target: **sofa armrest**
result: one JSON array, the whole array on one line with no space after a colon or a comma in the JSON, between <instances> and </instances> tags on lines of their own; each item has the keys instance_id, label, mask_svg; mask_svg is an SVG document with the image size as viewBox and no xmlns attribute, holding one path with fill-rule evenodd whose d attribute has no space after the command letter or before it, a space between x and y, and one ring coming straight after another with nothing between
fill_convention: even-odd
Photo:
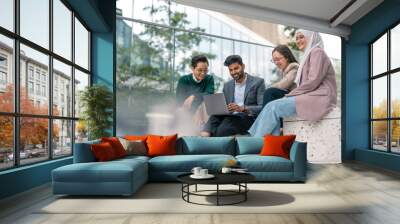
<instances>
[{"instance_id":1,"label":"sofa armrest","mask_svg":"<svg viewBox=\"0 0 400 224\"><path fill-rule=\"evenodd\" d=\"M95 162L96 160L91 150L91 145L100 143L100 140L93 140L95 141L91 141L79 143L75 143L74 148L73 159L73 163L78 163Z\"/></svg>"},{"instance_id":2,"label":"sofa armrest","mask_svg":"<svg viewBox=\"0 0 400 224\"><path fill-rule=\"evenodd\" d=\"M297 142L297 141L293 143L293 144L290 151L290 159L293 163L294 169L293 173L293 177L295 181L305 181L306 179L307 165L307 143L303 142Z\"/></svg>"}]
</instances>

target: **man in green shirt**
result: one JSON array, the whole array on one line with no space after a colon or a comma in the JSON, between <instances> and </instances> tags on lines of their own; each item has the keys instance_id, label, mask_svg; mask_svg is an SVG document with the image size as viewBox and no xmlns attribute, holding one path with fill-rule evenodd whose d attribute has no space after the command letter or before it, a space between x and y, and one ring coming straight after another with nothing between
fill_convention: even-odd
<instances>
[{"instance_id":1,"label":"man in green shirt","mask_svg":"<svg viewBox=\"0 0 400 224\"><path fill-rule=\"evenodd\" d=\"M191 66L192 74L185 75L181 77L178 82L176 93L177 105L187 111L189 111L194 114L198 108L203 101L203 95L212 94L214 93L214 81L213 76L207 74L209 64L207 58L203 55L196 55L191 60Z\"/></svg>"},{"instance_id":2,"label":"man in green shirt","mask_svg":"<svg viewBox=\"0 0 400 224\"><path fill-rule=\"evenodd\" d=\"M191 67L192 73L181 77L178 82L176 94L177 107L176 116L177 120L175 122L178 134L181 136L189 135L198 135L203 126L207 121L209 117L205 110L205 107L203 101L203 96L205 95L214 93L214 81L213 76L207 75L209 64L207 58L203 55L193 56L191 63Z\"/></svg>"}]
</instances>

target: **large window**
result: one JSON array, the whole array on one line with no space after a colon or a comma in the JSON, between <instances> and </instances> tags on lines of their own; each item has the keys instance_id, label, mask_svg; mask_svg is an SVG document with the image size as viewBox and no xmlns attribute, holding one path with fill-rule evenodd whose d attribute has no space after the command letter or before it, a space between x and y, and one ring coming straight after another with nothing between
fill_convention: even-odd
<instances>
[{"instance_id":1,"label":"large window","mask_svg":"<svg viewBox=\"0 0 400 224\"><path fill-rule=\"evenodd\" d=\"M79 120L79 107L75 106L79 101L79 92L86 86L90 85L90 32L86 26L63 0L2 0L0 4L0 159L0 170L6 169L72 155L75 132L75 126ZM85 126L79 128L81 141L87 139ZM14 21L20 22L14 25Z\"/></svg>"},{"instance_id":2,"label":"large window","mask_svg":"<svg viewBox=\"0 0 400 224\"><path fill-rule=\"evenodd\" d=\"M371 88L371 149L395 153L400 153L400 92L398 88L400 85L400 29L400 25L397 25L386 32L382 35L370 45L371 59L371 77L370 75Z\"/></svg>"}]
</instances>

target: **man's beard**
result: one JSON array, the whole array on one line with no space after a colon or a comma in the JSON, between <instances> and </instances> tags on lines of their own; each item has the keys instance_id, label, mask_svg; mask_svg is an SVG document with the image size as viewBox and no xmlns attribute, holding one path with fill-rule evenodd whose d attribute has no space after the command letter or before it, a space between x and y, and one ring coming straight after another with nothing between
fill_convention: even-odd
<instances>
[{"instance_id":1,"label":"man's beard","mask_svg":"<svg viewBox=\"0 0 400 224\"><path fill-rule=\"evenodd\" d=\"M244 75L244 72L239 72L241 73L237 73L233 75L233 79L236 81L240 80Z\"/></svg>"}]
</instances>

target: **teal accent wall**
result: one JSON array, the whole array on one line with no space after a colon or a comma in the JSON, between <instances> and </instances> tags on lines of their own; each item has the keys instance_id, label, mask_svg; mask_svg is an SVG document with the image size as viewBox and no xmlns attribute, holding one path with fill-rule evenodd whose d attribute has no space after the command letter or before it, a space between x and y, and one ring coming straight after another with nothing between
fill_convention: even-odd
<instances>
[{"instance_id":1,"label":"teal accent wall","mask_svg":"<svg viewBox=\"0 0 400 224\"><path fill-rule=\"evenodd\" d=\"M92 83L102 83L114 90L115 70L115 11L116 9L114 0L84 0L67 0L66 2L70 4L73 9L89 28L92 33L91 41L92 45L91 58ZM47 183L51 181L51 171L56 168L62 166L67 165L72 163L72 157L56 160L26 166L4 171L0 171L0 199L22 192ZM110 131L114 131L113 127L110 127Z\"/></svg>"},{"instance_id":2,"label":"teal accent wall","mask_svg":"<svg viewBox=\"0 0 400 224\"><path fill-rule=\"evenodd\" d=\"M391 153L377 151L373 151L365 149L356 149L355 152L355 160L358 161L364 162L370 165L392 170L395 171L400 172L400 164L399 166L400 159L400 155L395 155Z\"/></svg>"},{"instance_id":3,"label":"teal accent wall","mask_svg":"<svg viewBox=\"0 0 400 224\"><path fill-rule=\"evenodd\" d=\"M92 75L93 75L92 79L93 83L100 83L106 85L112 89L114 81L113 82L114 65L113 61L114 57L114 53L113 51L114 47L113 42L113 33L93 33L92 36Z\"/></svg>"},{"instance_id":4,"label":"teal accent wall","mask_svg":"<svg viewBox=\"0 0 400 224\"><path fill-rule=\"evenodd\" d=\"M115 88L116 58L115 34L116 26L116 1L99 1L98 5L99 9L103 16L105 21L109 28L107 32L92 32L92 49L91 53L92 57L92 64L91 68L92 72L92 83L95 84L97 83L107 85L113 93L113 125L108 131L115 137L116 127L115 123L116 119L116 93Z\"/></svg>"},{"instance_id":5,"label":"teal accent wall","mask_svg":"<svg viewBox=\"0 0 400 224\"><path fill-rule=\"evenodd\" d=\"M384 168L394 170L399 170L400 156L383 154L375 151L369 150L369 140L370 142L369 130L370 126L369 121L369 107L370 103L369 92L369 43L371 42L393 25L400 22L400 0L386 0L356 23L351 28L351 35L348 41L345 41L345 94L343 95L345 103L344 118L344 137L343 160L353 160L353 159Z\"/></svg>"},{"instance_id":6,"label":"teal accent wall","mask_svg":"<svg viewBox=\"0 0 400 224\"><path fill-rule=\"evenodd\" d=\"M67 158L60 159L58 160L48 161L41 163L26 166L0 172L0 199L11 196L18 193L29 190L30 189L47 183L51 181L51 171L56 168L62 166L67 165L72 163L72 156Z\"/></svg>"},{"instance_id":7,"label":"teal accent wall","mask_svg":"<svg viewBox=\"0 0 400 224\"><path fill-rule=\"evenodd\" d=\"M115 0L66 0L67 3L72 7L74 11L78 13L79 16L92 31L99 32L110 32L112 24L107 21L107 17L104 16L104 9L107 9L102 5L107 4L115 4ZM109 8L110 11L113 8Z\"/></svg>"}]
</instances>

